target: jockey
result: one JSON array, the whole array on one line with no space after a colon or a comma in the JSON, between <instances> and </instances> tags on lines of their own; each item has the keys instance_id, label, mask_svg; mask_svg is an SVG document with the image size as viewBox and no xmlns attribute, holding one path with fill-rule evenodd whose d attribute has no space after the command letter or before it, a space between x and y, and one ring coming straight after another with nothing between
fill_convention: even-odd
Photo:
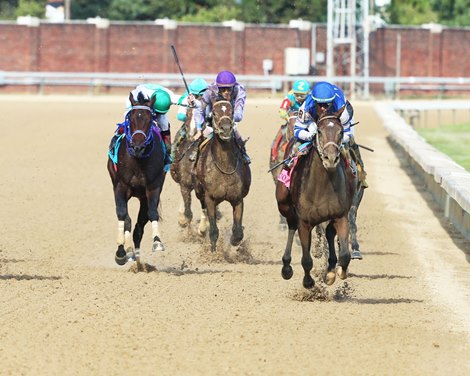
<instances>
[{"instance_id":1,"label":"jockey","mask_svg":"<svg viewBox=\"0 0 470 376\"><path fill-rule=\"evenodd\" d=\"M271 156L275 160L277 154L277 150L284 134L285 134L287 125L289 118L290 112L297 112L305 100L310 90L310 85L307 81L303 80L296 80L291 89L283 100L279 109L279 113L282 120L282 123L278 131L272 146Z\"/></svg>"},{"instance_id":2,"label":"jockey","mask_svg":"<svg viewBox=\"0 0 470 376\"><path fill-rule=\"evenodd\" d=\"M358 146L354 141L353 115L354 111L352 105L346 99L343 91L336 86L328 82L318 82L313 88L310 94L300 108L294 128L294 134L296 141L291 152L292 157L297 151L299 146L304 142L312 141L317 131L317 126L316 122L320 116L326 112L336 112L345 107L340 117L344 132L342 143L347 149L352 149L352 156L358 166L359 174L359 179L364 186L367 187L366 178L366 174Z\"/></svg>"},{"instance_id":3,"label":"jockey","mask_svg":"<svg viewBox=\"0 0 470 376\"><path fill-rule=\"evenodd\" d=\"M201 129L204 121L202 114L202 107L201 98L208 87L208 83L202 78L195 78L189 85L189 94L187 90L184 95L180 98L178 104L182 104L186 101L191 106L197 108L193 113L190 125L190 129L196 131L196 129ZM172 145L171 155L173 160L177 148L188 136L186 132L187 107L181 106L178 111L177 115L177 119L183 122L183 124L177 133L174 141ZM188 98L190 94L192 94L192 98Z\"/></svg>"},{"instance_id":4,"label":"jockey","mask_svg":"<svg viewBox=\"0 0 470 376\"><path fill-rule=\"evenodd\" d=\"M203 113L205 120L204 136L206 137L212 134L213 129L210 125L212 106L213 103L218 100L226 100L231 102L234 112L233 117L234 122L239 122L243 119L246 96L246 92L245 87L237 82L234 74L229 71L220 71L217 76L215 82L211 84L202 96L203 106L205 106ZM245 142L238 131L236 124L233 126L236 143L242 153L244 161L247 164L252 163L245 149ZM197 139L201 137L203 129L202 130L202 123L200 128L198 127L197 132L194 138Z\"/></svg>"}]
</instances>

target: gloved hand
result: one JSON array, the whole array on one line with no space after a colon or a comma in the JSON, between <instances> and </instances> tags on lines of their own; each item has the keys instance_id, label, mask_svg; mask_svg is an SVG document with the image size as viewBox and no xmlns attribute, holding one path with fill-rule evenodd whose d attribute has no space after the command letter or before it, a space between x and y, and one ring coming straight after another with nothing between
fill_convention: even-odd
<instances>
[{"instance_id":1,"label":"gloved hand","mask_svg":"<svg viewBox=\"0 0 470 376\"><path fill-rule=\"evenodd\" d=\"M195 98L193 94L189 92L187 100L189 105L189 107L195 107Z\"/></svg>"}]
</instances>

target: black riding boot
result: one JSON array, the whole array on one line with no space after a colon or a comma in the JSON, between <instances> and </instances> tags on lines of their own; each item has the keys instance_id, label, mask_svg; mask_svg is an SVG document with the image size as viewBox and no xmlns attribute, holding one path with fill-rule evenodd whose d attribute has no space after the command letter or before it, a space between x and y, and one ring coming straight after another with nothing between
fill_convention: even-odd
<instances>
[{"instance_id":1,"label":"black riding boot","mask_svg":"<svg viewBox=\"0 0 470 376\"><path fill-rule=\"evenodd\" d=\"M364 164L362 158L358 145L355 143L354 139L351 139L350 146L350 152L351 156L356 163L358 167L358 174L359 180L366 189L368 186L366 179L367 174L364 168Z\"/></svg>"}]
</instances>

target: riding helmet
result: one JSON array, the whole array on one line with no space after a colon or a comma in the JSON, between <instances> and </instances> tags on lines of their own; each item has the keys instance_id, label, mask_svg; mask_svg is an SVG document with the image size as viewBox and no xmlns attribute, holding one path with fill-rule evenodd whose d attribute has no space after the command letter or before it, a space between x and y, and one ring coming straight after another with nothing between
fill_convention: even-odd
<instances>
[{"instance_id":1,"label":"riding helmet","mask_svg":"<svg viewBox=\"0 0 470 376\"><path fill-rule=\"evenodd\" d=\"M169 93L162 89L159 89L154 92L152 96L153 96L157 99L155 99L154 108L157 113L159 113L163 114L167 113L172 103L171 104L171 99Z\"/></svg>"},{"instance_id":2,"label":"riding helmet","mask_svg":"<svg viewBox=\"0 0 470 376\"><path fill-rule=\"evenodd\" d=\"M331 84L327 82L319 82L313 87L311 95L315 102L320 103L328 103L332 102L335 98L335 92L332 84Z\"/></svg>"},{"instance_id":3,"label":"riding helmet","mask_svg":"<svg viewBox=\"0 0 470 376\"><path fill-rule=\"evenodd\" d=\"M305 94L307 94L310 90L310 84L305 80L296 80L293 85L292 90L294 93Z\"/></svg>"},{"instance_id":4,"label":"riding helmet","mask_svg":"<svg viewBox=\"0 0 470 376\"><path fill-rule=\"evenodd\" d=\"M195 78L189 85L189 92L193 94L194 95L201 95L206 91L208 87L208 83L202 78Z\"/></svg>"},{"instance_id":5,"label":"riding helmet","mask_svg":"<svg viewBox=\"0 0 470 376\"><path fill-rule=\"evenodd\" d=\"M232 72L228 71L222 71L220 72L219 72L216 78L216 83L218 87L232 87L236 84L236 80L235 76Z\"/></svg>"}]
</instances>

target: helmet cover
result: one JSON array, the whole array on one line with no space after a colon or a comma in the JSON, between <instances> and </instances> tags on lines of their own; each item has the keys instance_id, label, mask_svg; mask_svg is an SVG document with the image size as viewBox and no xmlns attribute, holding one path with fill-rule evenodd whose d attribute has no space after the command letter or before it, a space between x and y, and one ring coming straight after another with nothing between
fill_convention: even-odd
<instances>
[{"instance_id":1,"label":"helmet cover","mask_svg":"<svg viewBox=\"0 0 470 376\"><path fill-rule=\"evenodd\" d=\"M236 80L235 76L232 72L228 71L222 71L220 72L219 72L216 78L216 83L218 87L232 87L236 84Z\"/></svg>"}]
</instances>

